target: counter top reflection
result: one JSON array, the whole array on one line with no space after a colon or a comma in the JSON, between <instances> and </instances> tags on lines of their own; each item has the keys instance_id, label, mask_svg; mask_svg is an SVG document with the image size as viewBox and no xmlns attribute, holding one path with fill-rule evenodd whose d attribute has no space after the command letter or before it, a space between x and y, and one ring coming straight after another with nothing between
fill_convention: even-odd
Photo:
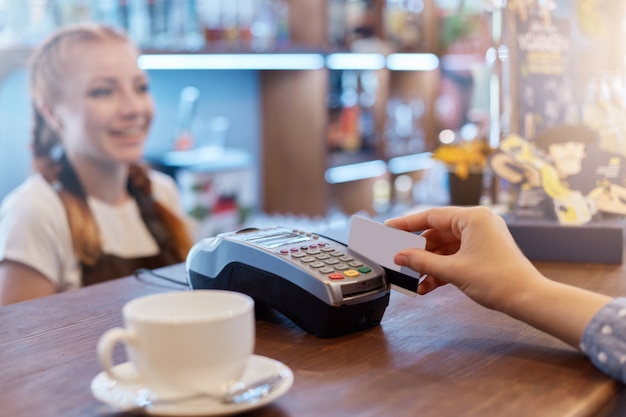
<instances>
[{"instance_id":1,"label":"counter top reflection","mask_svg":"<svg viewBox=\"0 0 626 417\"><path fill-rule=\"evenodd\" d=\"M448 285L427 296L413 298L394 292L380 327L334 339L319 339L304 332L279 314L271 314L257 321L256 353L279 360L291 368L295 376L294 385L288 393L271 404L245 415L258 417L357 416L533 416L592 416L625 415L626 393L623 386L597 371L583 355L559 341L509 317L483 308L470 301L455 288ZM0 308L0 401L3 416L116 416L114 411L97 401L90 393L90 381L100 370L96 355L98 337L107 329L122 324L120 310L124 303L136 297L162 291L181 290L185 287L148 277L143 280L128 277L70 292ZM541 271L554 279L613 295L626 294L626 268L622 265L535 263ZM184 282L184 265L175 265L158 272ZM117 361L125 360L121 349Z\"/></svg>"}]
</instances>

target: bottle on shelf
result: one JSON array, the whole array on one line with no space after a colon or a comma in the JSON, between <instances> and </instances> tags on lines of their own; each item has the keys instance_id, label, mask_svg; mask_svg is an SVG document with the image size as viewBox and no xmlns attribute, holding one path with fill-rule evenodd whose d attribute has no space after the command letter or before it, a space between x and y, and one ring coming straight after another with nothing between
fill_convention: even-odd
<instances>
[{"instance_id":1,"label":"bottle on shelf","mask_svg":"<svg viewBox=\"0 0 626 417\"><path fill-rule=\"evenodd\" d=\"M346 0L328 0L327 9L328 20L327 25L327 40L330 46L338 49L345 48L347 44L346 23Z\"/></svg>"},{"instance_id":2,"label":"bottle on shelf","mask_svg":"<svg viewBox=\"0 0 626 417\"><path fill-rule=\"evenodd\" d=\"M346 152L355 152L360 150L362 145L361 138L361 128L360 124L361 112L358 90L358 71L344 70L342 77L342 84L341 101L342 109L340 119L340 123L342 128L343 136L342 150Z\"/></svg>"},{"instance_id":3,"label":"bottle on shelf","mask_svg":"<svg viewBox=\"0 0 626 417\"><path fill-rule=\"evenodd\" d=\"M256 6L253 19L250 27L252 42L251 46L253 50L264 51L274 48L277 35L277 26L276 17L274 13L272 0L261 0Z\"/></svg>"},{"instance_id":4,"label":"bottle on shelf","mask_svg":"<svg viewBox=\"0 0 626 417\"><path fill-rule=\"evenodd\" d=\"M329 97L328 95L329 126L327 130L327 142L330 152L337 152L352 153L364 151L368 152L375 151L377 147L375 111L376 99L379 88L379 80L375 71L367 70L333 70L330 74Z\"/></svg>"},{"instance_id":5,"label":"bottle on shelf","mask_svg":"<svg viewBox=\"0 0 626 417\"><path fill-rule=\"evenodd\" d=\"M166 30L170 44L170 48L178 50L195 50L203 46L204 40L198 28L198 16L195 2L192 0L171 0L171 11L168 17Z\"/></svg>"},{"instance_id":6,"label":"bottle on shelf","mask_svg":"<svg viewBox=\"0 0 626 417\"><path fill-rule=\"evenodd\" d=\"M424 36L422 32L424 26L423 22L424 0L386 0L384 11L384 27L385 37L393 43L397 51L417 51L423 49L423 44Z\"/></svg>"},{"instance_id":7,"label":"bottle on shelf","mask_svg":"<svg viewBox=\"0 0 626 417\"><path fill-rule=\"evenodd\" d=\"M214 0L197 0L197 9L199 22L204 38L206 44L211 45L215 44L221 41L224 37L222 24L222 2Z\"/></svg>"},{"instance_id":8,"label":"bottle on shelf","mask_svg":"<svg viewBox=\"0 0 626 417\"><path fill-rule=\"evenodd\" d=\"M422 117L426 108L422 99L407 99L399 97L391 97L387 103L387 116L385 130L383 137L385 153L387 157L393 157L419 153L425 151L425 141L424 132L422 124Z\"/></svg>"},{"instance_id":9,"label":"bottle on shelf","mask_svg":"<svg viewBox=\"0 0 626 417\"><path fill-rule=\"evenodd\" d=\"M90 0L58 0L54 2L56 6L56 21L57 25L61 26L74 23L85 22L93 20L92 7Z\"/></svg>"},{"instance_id":10,"label":"bottle on shelf","mask_svg":"<svg viewBox=\"0 0 626 417\"><path fill-rule=\"evenodd\" d=\"M272 7L276 26L276 41L279 45L288 43L290 39L289 20L289 4L284 0L274 0Z\"/></svg>"},{"instance_id":11,"label":"bottle on shelf","mask_svg":"<svg viewBox=\"0 0 626 417\"><path fill-rule=\"evenodd\" d=\"M376 98L379 88L379 81L375 71L369 70L364 70L359 72L359 105L361 109L359 122L361 134L361 148L364 150L376 150L376 131L375 110Z\"/></svg>"},{"instance_id":12,"label":"bottle on shelf","mask_svg":"<svg viewBox=\"0 0 626 417\"><path fill-rule=\"evenodd\" d=\"M193 148L195 144L192 135L192 127L194 120L200 93L197 87L187 86L181 90L179 101L178 116L174 140L174 149L180 151L189 150Z\"/></svg>"},{"instance_id":13,"label":"bottle on shelf","mask_svg":"<svg viewBox=\"0 0 626 417\"><path fill-rule=\"evenodd\" d=\"M146 1L142 0L127 0L127 8L123 11L127 13L125 20L127 26L126 28L131 38L141 47L151 47L150 28L150 16L148 10L148 5Z\"/></svg>"},{"instance_id":14,"label":"bottle on shelf","mask_svg":"<svg viewBox=\"0 0 626 417\"><path fill-rule=\"evenodd\" d=\"M233 1L223 1L222 4L221 22L223 37L223 41L233 44L237 43L239 39L238 10L238 4Z\"/></svg>"},{"instance_id":15,"label":"bottle on shelf","mask_svg":"<svg viewBox=\"0 0 626 417\"><path fill-rule=\"evenodd\" d=\"M252 40L251 27L253 21L256 2L255 0L238 0L237 19L237 23L239 40L242 45L249 46Z\"/></svg>"},{"instance_id":16,"label":"bottle on shelf","mask_svg":"<svg viewBox=\"0 0 626 417\"><path fill-rule=\"evenodd\" d=\"M288 17L288 5L281 0L199 0L197 4L198 18L207 44L216 46L223 45L246 48L250 47L255 50L266 51L274 47L278 38L282 40L289 38Z\"/></svg>"},{"instance_id":17,"label":"bottle on shelf","mask_svg":"<svg viewBox=\"0 0 626 417\"><path fill-rule=\"evenodd\" d=\"M290 40L289 13L290 3L285 0L74 0L0 0L0 45L6 46L25 45L36 45L57 27L77 22L94 21L123 28L141 48L170 49L181 51L191 51L199 49L206 44L215 45L225 43L231 46L257 49L267 51Z\"/></svg>"},{"instance_id":18,"label":"bottle on shelf","mask_svg":"<svg viewBox=\"0 0 626 417\"><path fill-rule=\"evenodd\" d=\"M40 42L53 30L56 25L57 16L55 6L53 2L49 0L32 0L28 1L0 0L0 46L4 47L23 46L31 46L36 45Z\"/></svg>"},{"instance_id":19,"label":"bottle on shelf","mask_svg":"<svg viewBox=\"0 0 626 417\"><path fill-rule=\"evenodd\" d=\"M373 0L346 0L345 18L346 26L346 46L349 50L355 42L360 40L374 37L376 32L376 20L374 17L374 5Z\"/></svg>"},{"instance_id":20,"label":"bottle on shelf","mask_svg":"<svg viewBox=\"0 0 626 417\"><path fill-rule=\"evenodd\" d=\"M169 46L170 42L168 31L168 23L171 12L171 0L152 0L148 5L150 24L150 35L152 46L158 49L164 49Z\"/></svg>"}]
</instances>

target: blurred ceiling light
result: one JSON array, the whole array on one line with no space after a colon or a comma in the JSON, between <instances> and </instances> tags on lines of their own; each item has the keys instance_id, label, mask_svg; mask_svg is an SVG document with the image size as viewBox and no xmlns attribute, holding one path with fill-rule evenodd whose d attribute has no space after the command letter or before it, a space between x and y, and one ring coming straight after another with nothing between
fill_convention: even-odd
<instances>
[{"instance_id":1,"label":"blurred ceiling light","mask_svg":"<svg viewBox=\"0 0 626 417\"><path fill-rule=\"evenodd\" d=\"M329 168L325 173L325 179L330 184L335 184L360 180L364 179L373 178L383 175L387 172L387 166L383 160L374 160L372 161L364 162L360 163Z\"/></svg>"},{"instance_id":2,"label":"blurred ceiling light","mask_svg":"<svg viewBox=\"0 0 626 417\"><path fill-rule=\"evenodd\" d=\"M305 54L295 53L293 54L147 54L139 56L138 65L145 70L173 70L177 69L184 70L202 69L241 70L316 70L324 67L324 57L320 54Z\"/></svg>"},{"instance_id":3,"label":"blurred ceiling light","mask_svg":"<svg viewBox=\"0 0 626 417\"><path fill-rule=\"evenodd\" d=\"M439 66L439 60L436 55L428 53L398 53L394 54L387 55L387 68L391 70L399 71L403 70L408 71L429 71L437 69Z\"/></svg>"},{"instance_id":4,"label":"blurred ceiling light","mask_svg":"<svg viewBox=\"0 0 626 417\"><path fill-rule=\"evenodd\" d=\"M385 67L385 59L384 55L376 53L334 53L326 56L326 67L332 70L378 70Z\"/></svg>"},{"instance_id":5,"label":"blurred ceiling light","mask_svg":"<svg viewBox=\"0 0 626 417\"><path fill-rule=\"evenodd\" d=\"M432 153L430 152L417 153L419 154L406 155L392 158L388 161L388 165L390 173L395 175L410 172L428 169L433 165L433 161L431 157Z\"/></svg>"}]
</instances>

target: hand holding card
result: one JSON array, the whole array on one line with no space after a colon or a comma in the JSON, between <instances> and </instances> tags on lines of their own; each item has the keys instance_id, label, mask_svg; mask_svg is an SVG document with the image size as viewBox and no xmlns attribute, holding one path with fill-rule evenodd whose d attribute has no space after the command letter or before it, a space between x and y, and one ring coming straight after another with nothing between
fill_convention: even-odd
<instances>
[{"instance_id":1,"label":"hand holding card","mask_svg":"<svg viewBox=\"0 0 626 417\"><path fill-rule=\"evenodd\" d=\"M393 228L372 220L358 216L352 216L349 237L348 248L378 264L386 269L388 279L394 288L404 293L409 291L412 296L416 295L417 287L421 274L409 268L400 266L394 263L394 256L401 250L409 248L416 248L425 249L426 239L417 234Z\"/></svg>"}]
</instances>

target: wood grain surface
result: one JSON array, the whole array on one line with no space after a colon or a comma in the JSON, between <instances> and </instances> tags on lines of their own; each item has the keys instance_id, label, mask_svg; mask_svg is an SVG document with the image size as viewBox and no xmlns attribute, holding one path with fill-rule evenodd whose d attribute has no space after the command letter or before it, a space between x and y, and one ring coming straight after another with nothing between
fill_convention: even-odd
<instances>
[{"instance_id":1,"label":"wood grain surface","mask_svg":"<svg viewBox=\"0 0 626 417\"><path fill-rule=\"evenodd\" d=\"M433 416L560 416L624 415L624 387L599 372L583 355L561 342L507 316L476 305L452 286L446 286L427 296L413 298L394 292L380 327L332 339L320 339L306 333L278 313L271 311L257 316L256 353L279 360L294 370L295 383L289 392L269 405L244 415L251 417L362 416ZM106 329L123 324L120 311L124 303L136 297L161 291L186 290L183 286L148 277L143 280L127 277L112 282L0 308L0 416L97 416L120 415L91 396L89 384L100 370L96 355L96 343ZM538 263L539 269L551 278L612 295L626 294L626 272L623 266L590 264ZM183 265L158 270L164 275L185 281ZM121 347L114 357L119 362L126 360Z\"/></svg>"}]
</instances>

